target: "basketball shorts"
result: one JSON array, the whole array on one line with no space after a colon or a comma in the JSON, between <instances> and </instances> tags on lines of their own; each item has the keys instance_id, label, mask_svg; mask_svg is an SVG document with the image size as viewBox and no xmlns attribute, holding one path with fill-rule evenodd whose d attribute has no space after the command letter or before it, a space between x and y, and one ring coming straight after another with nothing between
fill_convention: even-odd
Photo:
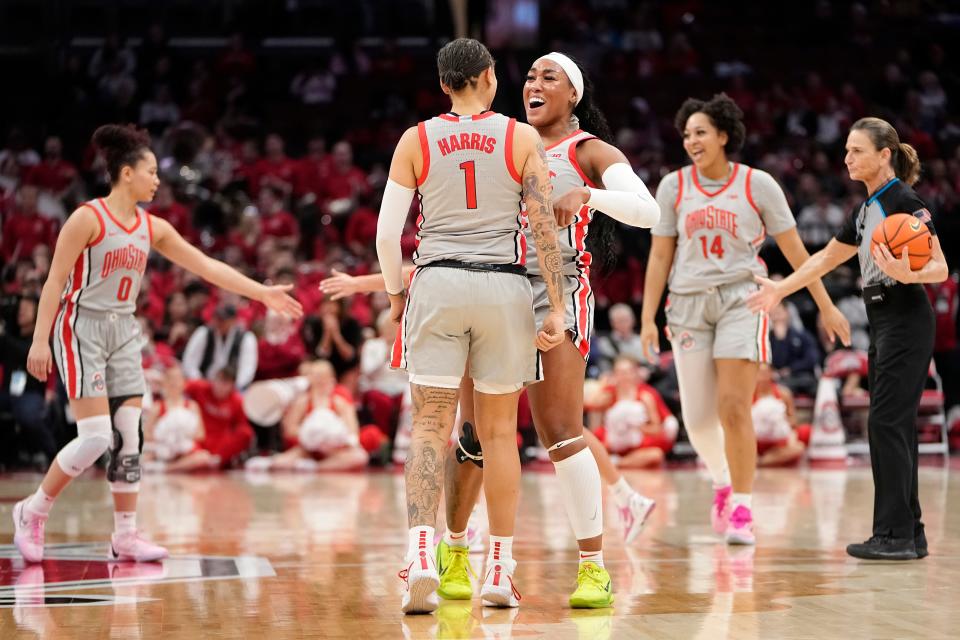
<instances>
[{"instance_id":1,"label":"basketball shorts","mask_svg":"<svg viewBox=\"0 0 960 640\"><path fill-rule=\"evenodd\" d=\"M747 281L709 288L698 294L669 294L666 305L667 335L676 354L710 349L713 359L742 359L762 363L770 363L769 326L767 314L751 312L746 305L746 298L759 288L755 283Z\"/></svg>"},{"instance_id":2,"label":"basketball shorts","mask_svg":"<svg viewBox=\"0 0 960 640\"><path fill-rule=\"evenodd\" d=\"M469 357L469 374L476 382L505 387L526 385L541 380L541 368L535 342L536 333L534 321L532 288L526 276L509 273L477 271L437 266L417 269L411 281L406 307L393 351L391 367L405 370L412 376L456 379L458 387Z\"/></svg>"},{"instance_id":3,"label":"basketball shorts","mask_svg":"<svg viewBox=\"0 0 960 640\"><path fill-rule=\"evenodd\" d=\"M566 319L566 329L571 333L574 345L577 347L584 359L588 358L594 318L594 296L587 277L565 276L564 296ZM528 277L533 288L535 320L538 331L549 312L550 308L545 281L540 275Z\"/></svg>"},{"instance_id":4,"label":"basketball shorts","mask_svg":"<svg viewBox=\"0 0 960 640\"><path fill-rule=\"evenodd\" d=\"M69 398L140 396L146 391L141 352L144 340L139 322L133 315L86 310L74 305L65 305L58 314L54 327L54 356Z\"/></svg>"}]
</instances>

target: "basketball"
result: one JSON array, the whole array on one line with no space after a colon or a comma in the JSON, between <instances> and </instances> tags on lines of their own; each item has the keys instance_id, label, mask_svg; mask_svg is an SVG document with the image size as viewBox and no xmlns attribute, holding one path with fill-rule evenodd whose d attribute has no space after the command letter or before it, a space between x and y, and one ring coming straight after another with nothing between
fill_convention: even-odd
<instances>
[{"instance_id":1,"label":"basketball","mask_svg":"<svg viewBox=\"0 0 960 640\"><path fill-rule=\"evenodd\" d=\"M913 215L906 213L896 213L886 217L883 222L875 228L872 238L872 249L878 244L885 244L895 258L901 258L904 247L908 247L908 253L911 269L916 271L924 267L930 259L932 252L932 236L929 229L925 223Z\"/></svg>"}]
</instances>

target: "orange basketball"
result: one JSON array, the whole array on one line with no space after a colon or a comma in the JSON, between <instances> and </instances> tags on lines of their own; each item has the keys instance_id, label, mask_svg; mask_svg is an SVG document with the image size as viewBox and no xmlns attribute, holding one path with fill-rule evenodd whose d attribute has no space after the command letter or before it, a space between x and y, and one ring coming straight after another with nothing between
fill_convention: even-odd
<instances>
[{"instance_id":1,"label":"orange basketball","mask_svg":"<svg viewBox=\"0 0 960 640\"><path fill-rule=\"evenodd\" d=\"M915 271L920 269L927 264L931 257L933 240L929 229L925 223L913 215L905 213L895 213L886 217L882 223L876 227L872 236L871 250L878 244L885 244L893 256L900 259L904 247L908 247L908 253L911 269Z\"/></svg>"}]
</instances>

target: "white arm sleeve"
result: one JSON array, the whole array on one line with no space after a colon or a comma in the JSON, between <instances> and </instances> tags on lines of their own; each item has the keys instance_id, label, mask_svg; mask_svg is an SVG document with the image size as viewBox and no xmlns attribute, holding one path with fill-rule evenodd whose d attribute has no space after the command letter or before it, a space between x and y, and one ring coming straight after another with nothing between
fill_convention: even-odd
<instances>
[{"instance_id":1,"label":"white arm sleeve","mask_svg":"<svg viewBox=\"0 0 960 640\"><path fill-rule=\"evenodd\" d=\"M621 162L612 164L603 172L602 179L605 189L588 188L591 194L586 204L590 207L601 211L620 222L636 227L650 228L657 224L660 218L660 210L659 206L641 179L636 175L628 164Z\"/></svg>"},{"instance_id":2,"label":"white arm sleeve","mask_svg":"<svg viewBox=\"0 0 960 640\"><path fill-rule=\"evenodd\" d=\"M387 292L394 295L404 290L400 241L405 223L416 189L407 188L392 180L388 180L384 193L378 219L376 242L377 253Z\"/></svg>"}]
</instances>

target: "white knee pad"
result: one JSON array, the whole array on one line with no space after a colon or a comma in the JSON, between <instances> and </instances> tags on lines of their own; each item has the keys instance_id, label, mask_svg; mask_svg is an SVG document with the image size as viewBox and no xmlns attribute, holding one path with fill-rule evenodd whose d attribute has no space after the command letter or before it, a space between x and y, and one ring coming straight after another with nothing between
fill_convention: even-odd
<instances>
[{"instance_id":1,"label":"white knee pad","mask_svg":"<svg viewBox=\"0 0 960 640\"><path fill-rule=\"evenodd\" d=\"M111 451L111 456L107 471L107 476L113 492L130 493L138 491L141 472L139 459L141 446L141 408L132 406L124 405L116 409L113 418L113 428L116 440Z\"/></svg>"},{"instance_id":2,"label":"white knee pad","mask_svg":"<svg viewBox=\"0 0 960 640\"><path fill-rule=\"evenodd\" d=\"M113 441L111 420L109 415L105 414L77 420L77 427L78 435L61 450L57 457L58 464L66 474L74 478L91 466L110 448Z\"/></svg>"}]
</instances>

